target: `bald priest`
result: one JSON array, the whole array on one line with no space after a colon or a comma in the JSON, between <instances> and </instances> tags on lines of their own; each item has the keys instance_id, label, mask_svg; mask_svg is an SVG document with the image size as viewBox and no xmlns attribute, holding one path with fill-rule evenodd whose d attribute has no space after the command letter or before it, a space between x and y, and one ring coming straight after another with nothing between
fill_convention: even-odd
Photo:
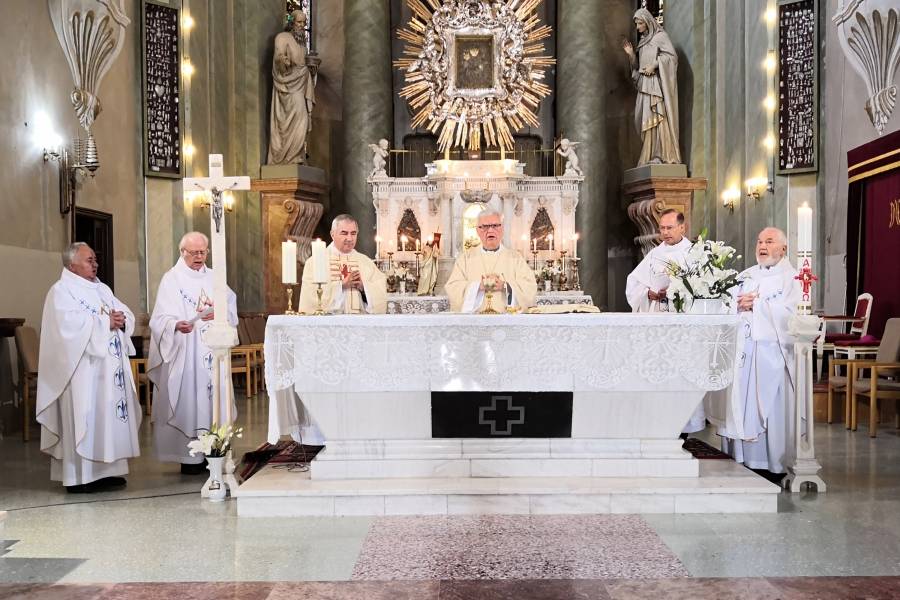
<instances>
[{"instance_id":1,"label":"bald priest","mask_svg":"<svg viewBox=\"0 0 900 600\"><path fill-rule=\"evenodd\" d=\"M333 220L330 233L333 241L327 248L330 270L330 282L323 286L322 305L326 312L341 314L385 314L387 307L387 290L386 277L371 259L355 250L359 230L357 220L349 214L341 214ZM316 286L314 282L314 268L312 260L307 260L304 266L299 307L301 313L314 313L317 307Z\"/></svg>"},{"instance_id":2,"label":"bald priest","mask_svg":"<svg viewBox=\"0 0 900 600\"><path fill-rule=\"evenodd\" d=\"M478 217L476 230L481 242L480 247L471 248L459 255L445 287L449 300L451 311L468 313L479 312L485 302L485 281L491 282L506 293L494 293L492 306L501 310L508 306L514 306L524 310L535 304L537 285L534 274L520 253L502 246L503 230L502 215L495 211L484 211Z\"/></svg>"}]
</instances>

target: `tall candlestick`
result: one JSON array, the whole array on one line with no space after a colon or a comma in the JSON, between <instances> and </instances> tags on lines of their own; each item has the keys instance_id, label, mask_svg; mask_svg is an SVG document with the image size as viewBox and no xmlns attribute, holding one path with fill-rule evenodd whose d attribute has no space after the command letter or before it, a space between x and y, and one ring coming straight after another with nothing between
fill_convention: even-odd
<instances>
[{"instance_id":1,"label":"tall candlestick","mask_svg":"<svg viewBox=\"0 0 900 600\"><path fill-rule=\"evenodd\" d=\"M297 243L291 240L282 242L282 282L287 285L297 284Z\"/></svg>"},{"instance_id":2,"label":"tall candlestick","mask_svg":"<svg viewBox=\"0 0 900 600\"><path fill-rule=\"evenodd\" d=\"M797 252L812 251L812 209L805 202L798 210L798 226Z\"/></svg>"},{"instance_id":3,"label":"tall candlestick","mask_svg":"<svg viewBox=\"0 0 900 600\"><path fill-rule=\"evenodd\" d=\"M318 283L327 283L329 279L329 267L326 247L324 241L318 239L311 242L313 267L313 282Z\"/></svg>"}]
</instances>

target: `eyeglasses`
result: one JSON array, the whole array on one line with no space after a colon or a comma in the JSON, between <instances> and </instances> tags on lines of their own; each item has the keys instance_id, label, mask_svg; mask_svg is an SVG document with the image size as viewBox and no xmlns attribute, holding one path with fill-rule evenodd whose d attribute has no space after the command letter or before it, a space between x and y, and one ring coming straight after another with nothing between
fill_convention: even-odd
<instances>
[{"instance_id":1,"label":"eyeglasses","mask_svg":"<svg viewBox=\"0 0 900 600\"><path fill-rule=\"evenodd\" d=\"M182 250L183 253L188 255L192 257L199 257L207 255L208 251L209 250L198 250L196 251Z\"/></svg>"},{"instance_id":2,"label":"eyeglasses","mask_svg":"<svg viewBox=\"0 0 900 600\"><path fill-rule=\"evenodd\" d=\"M502 223L493 223L489 224L486 224L478 225L477 228L483 231L485 231L493 229L499 229L502 227Z\"/></svg>"}]
</instances>

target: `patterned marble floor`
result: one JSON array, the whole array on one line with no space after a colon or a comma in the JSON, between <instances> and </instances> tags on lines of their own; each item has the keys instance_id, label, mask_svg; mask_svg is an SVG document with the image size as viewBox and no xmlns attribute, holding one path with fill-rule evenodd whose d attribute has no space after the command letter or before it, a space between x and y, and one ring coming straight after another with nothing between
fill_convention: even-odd
<instances>
[{"instance_id":1,"label":"patterned marble floor","mask_svg":"<svg viewBox=\"0 0 900 600\"><path fill-rule=\"evenodd\" d=\"M312 599L335 600L483 600L627 600L663 597L667 600L843 600L851 599L880 600L897 599L900 577L849 577L843 578L817 577L810 578L611 580L535 580L487 581L360 582L238 583L107 584L81 585L0 584L0 599L59 600L153 600L160 598L176 598L194 600L293 600Z\"/></svg>"},{"instance_id":2,"label":"patterned marble floor","mask_svg":"<svg viewBox=\"0 0 900 600\"><path fill-rule=\"evenodd\" d=\"M621 547L601 539L578 542L579 537L604 526L602 521L584 522L561 517L556 529L539 522L529 534L521 526L501 528L502 535L465 536L464 520L452 520L438 528L424 519L402 524L366 517L277 519L237 519L234 501L213 505L196 494L203 477L180 476L176 467L157 463L150 452L150 423L146 419L142 428L143 457L133 462L126 490L93 495L69 495L49 479L49 460L39 452L37 440L24 445L19 438L0 439L0 511L9 511L0 525L0 582L23 583L23 588L0 587L0 597L56 598L135 597L237 598L328 597L404 598L531 597L625 598L664 594L669 597L730 597L721 590L744 590L742 597L821 598L890 597L883 586L900 590L900 582L883 576L900 576L900 437L895 429L883 428L876 439L868 438L864 427L850 433L839 424L816 427L816 439L829 493L781 494L777 515L644 515L616 523L639 550L630 560L636 572L624 572L622 556L596 561ZM242 451L264 440L268 417L264 397L238 404L245 435ZM528 555L530 563L497 562L481 575L472 569L472 559L493 545L532 552L544 536L547 553ZM456 563L432 560L429 568L416 573L419 543L434 557L446 550ZM777 579L828 575L845 576L840 580ZM788 595L792 588L809 590L811 584L819 586L812 595ZM229 586L177 583L184 582L250 582ZM405 584L385 579L429 577ZM497 579L469 583L458 578L476 579L483 576ZM167 585L118 585L127 582L152 582ZM340 581L336 584L266 583ZM484 521L481 533L491 532L491 521ZM767 579L705 580L696 578L748 578Z\"/></svg>"}]
</instances>

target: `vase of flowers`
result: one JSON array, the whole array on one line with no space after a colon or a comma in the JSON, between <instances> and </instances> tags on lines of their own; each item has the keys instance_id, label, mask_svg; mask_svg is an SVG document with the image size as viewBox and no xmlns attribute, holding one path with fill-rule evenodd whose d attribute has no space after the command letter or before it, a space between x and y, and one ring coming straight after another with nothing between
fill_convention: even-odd
<instances>
[{"instance_id":1,"label":"vase of flowers","mask_svg":"<svg viewBox=\"0 0 900 600\"><path fill-rule=\"evenodd\" d=\"M558 274L558 271L553 263L547 263L538 272L537 277L538 281L543 283L544 292L550 292L552 289L553 278Z\"/></svg>"},{"instance_id":2,"label":"vase of flowers","mask_svg":"<svg viewBox=\"0 0 900 600\"><path fill-rule=\"evenodd\" d=\"M205 456L210 474L209 478L202 488L201 493L204 497L208 497L212 501L223 501L227 494L227 488L223 476L223 464L231 451L233 438L242 438L242 428L235 429L232 424L219 426L213 423L209 429L199 429L197 439L191 440L187 445L191 456L201 453Z\"/></svg>"},{"instance_id":3,"label":"vase of flowers","mask_svg":"<svg viewBox=\"0 0 900 600\"><path fill-rule=\"evenodd\" d=\"M687 252L683 263L671 262L666 265L669 278L667 296L677 312L681 313L688 312L696 314L720 314L730 309L731 299L730 290L739 284L738 272L731 267L735 260L740 258L733 247L728 246L721 242L704 239L705 230Z\"/></svg>"}]
</instances>

